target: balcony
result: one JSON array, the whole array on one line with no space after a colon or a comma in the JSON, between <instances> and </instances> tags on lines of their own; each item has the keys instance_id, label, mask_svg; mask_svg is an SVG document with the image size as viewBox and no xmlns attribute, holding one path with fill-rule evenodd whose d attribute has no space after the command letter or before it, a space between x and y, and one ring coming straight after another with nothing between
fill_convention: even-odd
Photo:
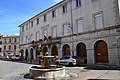
<instances>
[{"instance_id":1,"label":"balcony","mask_svg":"<svg viewBox=\"0 0 120 80\"><path fill-rule=\"evenodd\" d=\"M30 41L30 46L34 47L35 46L39 46L39 44L44 45L50 45L56 43L61 44L61 37L51 38L53 37L49 37L45 39L39 39L39 41L34 41L34 39L31 43Z\"/></svg>"}]
</instances>

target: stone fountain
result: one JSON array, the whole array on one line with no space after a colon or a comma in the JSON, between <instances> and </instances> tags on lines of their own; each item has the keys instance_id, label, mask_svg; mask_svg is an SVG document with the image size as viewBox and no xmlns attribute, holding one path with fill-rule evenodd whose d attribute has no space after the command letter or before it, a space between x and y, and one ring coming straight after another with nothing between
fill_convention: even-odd
<instances>
[{"instance_id":1,"label":"stone fountain","mask_svg":"<svg viewBox=\"0 0 120 80\"><path fill-rule=\"evenodd\" d=\"M29 67L30 78L31 77L33 77L35 80L35 78L39 78L39 80L51 80L65 77L65 67L60 65L51 65L51 61L53 57L54 58L57 56L42 56L38 55L37 57L43 60L43 64L41 65L33 65Z\"/></svg>"}]
</instances>

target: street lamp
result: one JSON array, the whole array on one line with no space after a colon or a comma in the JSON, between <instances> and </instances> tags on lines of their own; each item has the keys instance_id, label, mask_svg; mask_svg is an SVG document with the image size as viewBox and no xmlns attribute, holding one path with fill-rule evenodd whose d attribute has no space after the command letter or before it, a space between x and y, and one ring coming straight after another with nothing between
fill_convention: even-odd
<instances>
[{"instance_id":1,"label":"street lamp","mask_svg":"<svg viewBox=\"0 0 120 80\"><path fill-rule=\"evenodd\" d=\"M73 54L70 55L74 56L74 49L73 36L73 25L72 27L70 23L68 23L68 26L71 30L71 46L72 44L71 51L72 49L71 53Z\"/></svg>"},{"instance_id":2,"label":"street lamp","mask_svg":"<svg viewBox=\"0 0 120 80\"><path fill-rule=\"evenodd\" d=\"M72 0L70 1L71 11L71 16L70 14L71 18L71 23L72 24L68 23L68 27L70 27L72 35L71 33L71 46L72 44L71 51L72 49L71 53L72 51L72 56L74 56L74 47L73 36L74 32L73 34L73 19L72 6Z\"/></svg>"}]
</instances>

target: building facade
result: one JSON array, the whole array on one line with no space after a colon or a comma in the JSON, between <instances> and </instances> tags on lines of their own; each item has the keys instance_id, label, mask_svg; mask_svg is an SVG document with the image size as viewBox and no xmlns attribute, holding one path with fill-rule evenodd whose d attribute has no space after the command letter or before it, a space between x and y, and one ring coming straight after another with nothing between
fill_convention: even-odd
<instances>
[{"instance_id":1,"label":"building facade","mask_svg":"<svg viewBox=\"0 0 120 80\"><path fill-rule=\"evenodd\" d=\"M0 56L2 56L2 35L0 33Z\"/></svg>"},{"instance_id":2,"label":"building facade","mask_svg":"<svg viewBox=\"0 0 120 80\"><path fill-rule=\"evenodd\" d=\"M20 55L19 50L19 36L17 35L3 35L2 38L1 42L2 40L2 45L1 43L2 46L1 55L4 56L16 55Z\"/></svg>"},{"instance_id":3,"label":"building facade","mask_svg":"<svg viewBox=\"0 0 120 80\"><path fill-rule=\"evenodd\" d=\"M20 46L21 52L25 58L29 60L33 59L36 60L38 55L42 54L43 56L47 52L51 55L56 55L60 57L64 56L69 55L79 56L81 60L79 64L102 64L115 65L119 65L120 63L120 40L119 11L119 4L118 0L64 0L49 8L33 17L20 25L19 24L20 30Z\"/></svg>"}]
</instances>

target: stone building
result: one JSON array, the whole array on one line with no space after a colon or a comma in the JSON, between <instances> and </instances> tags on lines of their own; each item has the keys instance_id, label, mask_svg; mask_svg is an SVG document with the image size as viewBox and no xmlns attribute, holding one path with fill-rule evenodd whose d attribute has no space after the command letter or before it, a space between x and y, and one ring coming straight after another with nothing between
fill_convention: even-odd
<instances>
[{"instance_id":1,"label":"stone building","mask_svg":"<svg viewBox=\"0 0 120 80\"><path fill-rule=\"evenodd\" d=\"M2 35L2 41L1 39L2 43L1 45L2 45L1 55L4 56L16 55L20 55L19 52L19 36L17 35Z\"/></svg>"},{"instance_id":2,"label":"stone building","mask_svg":"<svg viewBox=\"0 0 120 80\"><path fill-rule=\"evenodd\" d=\"M0 34L0 56L2 56L2 34Z\"/></svg>"},{"instance_id":3,"label":"stone building","mask_svg":"<svg viewBox=\"0 0 120 80\"><path fill-rule=\"evenodd\" d=\"M80 64L102 64L115 65L119 65L120 63L120 36L119 15L119 5L118 0L64 0L60 2L51 7L36 15L30 19L20 25L19 24L20 30L20 45L21 53L29 60L33 59L35 60L37 59L37 55L40 55L39 51L42 51L42 56L43 54L44 56L47 51L50 55L57 55L60 57L64 56L69 55L79 56L81 60Z\"/></svg>"}]
</instances>

